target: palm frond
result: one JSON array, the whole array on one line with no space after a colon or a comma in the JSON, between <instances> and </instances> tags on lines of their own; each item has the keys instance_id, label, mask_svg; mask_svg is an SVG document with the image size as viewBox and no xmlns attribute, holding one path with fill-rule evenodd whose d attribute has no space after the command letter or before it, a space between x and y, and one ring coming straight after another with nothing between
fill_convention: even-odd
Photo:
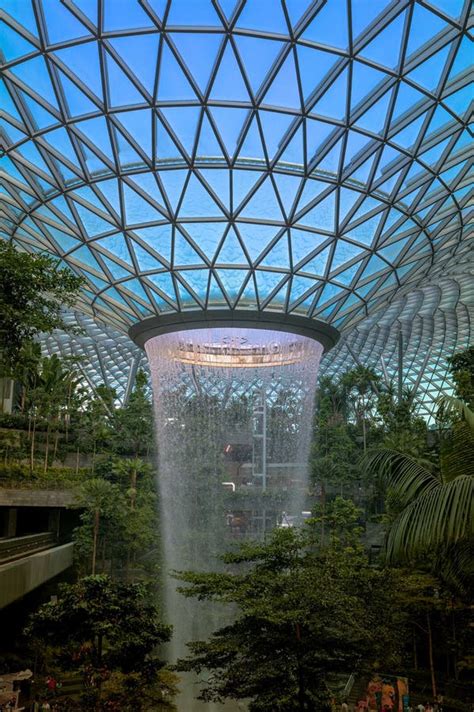
<instances>
[{"instance_id":1,"label":"palm frond","mask_svg":"<svg viewBox=\"0 0 474 712\"><path fill-rule=\"evenodd\" d=\"M458 398L451 396L444 396L439 398L437 402L439 406L443 410L446 415L454 413L458 414L468 425L471 431L474 433L474 413L464 401Z\"/></svg>"},{"instance_id":2,"label":"palm frond","mask_svg":"<svg viewBox=\"0 0 474 712\"><path fill-rule=\"evenodd\" d=\"M446 484L428 489L405 508L392 525L387 540L387 556L389 560L413 558L421 552L458 542L472 536L474 529L474 478L467 476L460 476Z\"/></svg>"},{"instance_id":3,"label":"palm frond","mask_svg":"<svg viewBox=\"0 0 474 712\"><path fill-rule=\"evenodd\" d=\"M439 478L412 458L395 450L383 449L371 453L364 458L363 462L369 473L380 476L394 489L402 502L407 503L440 487L441 483Z\"/></svg>"}]
</instances>

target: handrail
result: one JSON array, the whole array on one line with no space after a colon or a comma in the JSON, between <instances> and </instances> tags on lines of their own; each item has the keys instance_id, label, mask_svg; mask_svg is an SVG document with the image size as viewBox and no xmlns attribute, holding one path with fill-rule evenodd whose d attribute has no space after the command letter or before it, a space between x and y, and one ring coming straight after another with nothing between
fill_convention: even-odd
<instances>
[{"instance_id":1,"label":"handrail","mask_svg":"<svg viewBox=\"0 0 474 712\"><path fill-rule=\"evenodd\" d=\"M14 558L30 554L33 551L49 548L57 543L56 537L53 532L42 532L40 533L11 538L0 539L0 561L5 562Z\"/></svg>"}]
</instances>

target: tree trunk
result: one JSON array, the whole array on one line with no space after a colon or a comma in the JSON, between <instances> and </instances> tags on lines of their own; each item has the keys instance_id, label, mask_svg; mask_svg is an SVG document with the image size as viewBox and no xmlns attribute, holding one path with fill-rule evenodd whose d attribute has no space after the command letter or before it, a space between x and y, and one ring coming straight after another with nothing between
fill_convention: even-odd
<instances>
[{"instance_id":1,"label":"tree trunk","mask_svg":"<svg viewBox=\"0 0 474 712\"><path fill-rule=\"evenodd\" d=\"M300 658L299 649L297 655L297 663L298 685L298 708L300 712L304 712L306 708L305 701L305 689L304 674ZM299 623L296 623L295 626L296 633L296 637L298 642L298 649L301 645L302 640L301 637L301 631Z\"/></svg>"},{"instance_id":2,"label":"tree trunk","mask_svg":"<svg viewBox=\"0 0 474 712\"><path fill-rule=\"evenodd\" d=\"M135 507L136 498L137 476L137 472L136 468L133 468L131 475L131 491L130 506L132 511L134 511Z\"/></svg>"},{"instance_id":3,"label":"tree trunk","mask_svg":"<svg viewBox=\"0 0 474 712\"><path fill-rule=\"evenodd\" d=\"M76 460L75 473L77 477L78 475L79 466L79 462L80 452L79 447L77 447L76 452Z\"/></svg>"},{"instance_id":4,"label":"tree trunk","mask_svg":"<svg viewBox=\"0 0 474 712\"><path fill-rule=\"evenodd\" d=\"M98 540L100 520L100 510L96 508L95 512L94 517L93 544L92 559L91 574L95 576L96 570L96 564L97 554Z\"/></svg>"},{"instance_id":5,"label":"tree trunk","mask_svg":"<svg viewBox=\"0 0 474 712\"><path fill-rule=\"evenodd\" d=\"M54 440L53 457L52 456L53 465L57 456L59 437L59 423L60 422L56 423L57 428L56 428Z\"/></svg>"},{"instance_id":6,"label":"tree trunk","mask_svg":"<svg viewBox=\"0 0 474 712\"><path fill-rule=\"evenodd\" d=\"M46 434L45 454L44 461L44 467L43 469L45 475L47 472L48 465L49 451L50 428L50 423L48 418L48 422Z\"/></svg>"},{"instance_id":7,"label":"tree trunk","mask_svg":"<svg viewBox=\"0 0 474 712\"><path fill-rule=\"evenodd\" d=\"M35 444L36 422L36 413L33 418L33 424L31 436L30 457L30 472L33 472L34 466Z\"/></svg>"},{"instance_id":8,"label":"tree trunk","mask_svg":"<svg viewBox=\"0 0 474 712\"><path fill-rule=\"evenodd\" d=\"M414 628L413 629L413 660L414 670L418 672L418 658L416 640L416 632Z\"/></svg>"},{"instance_id":9,"label":"tree trunk","mask_svg":"<svg viewBox=\"0 0 474 712\"><path fill-rule=\"evenodd\" d=\"M324 480L321 480L321 546L324 546L325 534L325 524L326 502L326 493Z\"/></svg>"},{"instance_id":10,"label":"tree trunk","mask_svg":"<svg viewBox=\"0 0 474 712\"><path fill-rule=\"evenodd\" d=\"M427 622L428 644L429 661L431 678L432 692L433 699L437 699L437 692L435 672L433 653L433 647L432 634L430 614L427 612Z\"/></svg>"}]
</instances>

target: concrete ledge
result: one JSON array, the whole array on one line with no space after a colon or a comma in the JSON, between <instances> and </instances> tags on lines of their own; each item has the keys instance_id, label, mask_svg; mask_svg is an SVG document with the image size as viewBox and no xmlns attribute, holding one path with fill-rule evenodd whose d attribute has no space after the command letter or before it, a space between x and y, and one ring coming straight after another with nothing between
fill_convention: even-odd
<instances>
[{"instance_id":1,"label":"concrete ledge","mask_svg":"<svg viewBox=\"0 0 474 712\"><path fill-rule=\"evenodd\" d=\"M4 488L0 486L0 506L23 507L39 507L62 508L72 508L77 506L75 493L71 490L52 489L16 488Z\"/></svg>"},{"instance_id":2,"label":"concrete ledge","mask_svg":"<svg viewBox=\"0 0 474 712\"><path fill-rule=\"evenodd\" d=\"M73 562L73 542L64 545L46 550L0 566L0 608L4 607L25 595L71 566Z\"/></svg>"}]
</instances>

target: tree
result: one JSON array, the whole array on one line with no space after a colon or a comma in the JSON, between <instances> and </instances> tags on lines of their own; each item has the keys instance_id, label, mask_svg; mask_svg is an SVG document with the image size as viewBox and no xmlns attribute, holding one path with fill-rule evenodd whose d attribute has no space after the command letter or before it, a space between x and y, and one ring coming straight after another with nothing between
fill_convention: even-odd
<instances>
[{"instance_id":1,"label":"tree","mask_svg":"<svg viewBox=\"0 0 474 712\"><path fill-rule=\"evenodd\" d=\"M95 478L86 481L80 488L77 499L79 504L83 506L85 510L81 516L83 524L92 528L91 557L91 575L96 574L97 557L102 518L109 518L116 520L121 508L123 505L123 499L120 491L118 487L107 481L99 478Z\"/></svg>"},{"instance_id":2,"label":"tree","mask_svg":"<svg viewBox=\"0 0 474 712\"><path fill-rule=\"evenodd\" d=\"M114 429L115 443L117 451L131 454L136 458L142 455L148 455L154 441L153 417L152 406L149 394L148 379L145 371L139 371L136 377L135 386L126 405L114 412Z\"/></svg>"},{"instance_id":3,"label":"tree","mask_svg":"<svg viewBox=\"0 0 474 712\"><path fill-rule=\"evenodd\" d=\"M379 450L371 454L366 461L369 471L384 478L394 490L399 501L401 511L391 524L387 540L387 555L389 560L412 559L425 552L442 547L448 547L470 539L473 535L474 515L474 440L473 413L468 408L469 418L453 425L453 437L447 441L446 447L450 452L441 455L439 471L431 471L409 456L393 450Z\"/></svg>"},{"instance_id":4,"label":"tree","mask_svg":"<svg viewBox=\"0 0 474 712\"><path fill-rule=\"evenodd\" d=\"M367 449L367 423L370 412L373 410L375 403L375 398L377 391L377 384L380 380L373 370L360 366L358 366L351 371L345 373L341 379L341 385L346 391L348 405L352 412L358 426L362 431L363 449L365 453Z\"/></svg>"},{"instance_id":5,"label":"tree","mask_svg":"<svg viewBox=\"0 0 474 712\"><path fill-rule=\"evenodd\" d=\"M156 647L170 639L171 629L160 621L158 610L154 604L150 602L147 590L142 584L127 584L116 582L105 575L85 577L73 585L61 584L57 601L44 604L31 617L25 634L44 647L52 646L55 663L65 670L77 670L82 673L85 687L84 700L87 709L102 709L101 705L104 701L103 682L110 679L111 675L119 673L130 681L131 694L124 693L130 707L124 705L118 709L143 710L139 697L135 690L159 683L159 672L164 665L155 655ZM162 693L160 702L163 709L173 709ZM162 692L169 693L170 686L167 682Z\"/></svg>"},{"instance_id":6,"label":"tree","mask_svg":"<svg viewBox=\"0 0 474 712\"><path fill-rule=\"evenodd\" d=\"M222 573L182 573L177 577L186 585L179 589L186 596L231 605L236 613L234 622L216 631L208 640L189 643L190 657L178 661L178 670L210 673L200 696L202 700L221 702L228 698L249 700L250 712L297 712L329 709L330 692L328 686L329 675L370 669L374 665L396 665L398 653L396 639L400 637L400 621L391 619L393 610L388 599L396 585L395 579L368 566L365 556L358 546L346 546L337 541L322 549L315 542L313 528L307 527L301 531L293 529L276 529L265 544L244 543L238 550L222 557L231 571Z\"/></svg>"},{"instance_id":7,"label":"tree","mask_svg":"<svg viewBox=\"0 0 474 712\"><path fill-rule=\"evenodd\" d=\"M15 363L24 343L30 341L39 333L68 328L61 315L61 310L66 306L72 306L83 283L83 279L74 275L69 269L59 267L59 261L45 254L20 252L10 243L0 241L0 272L2 276L0 284L0 350L4 367L10 367Z\"/></svg>"}]
</instances>

